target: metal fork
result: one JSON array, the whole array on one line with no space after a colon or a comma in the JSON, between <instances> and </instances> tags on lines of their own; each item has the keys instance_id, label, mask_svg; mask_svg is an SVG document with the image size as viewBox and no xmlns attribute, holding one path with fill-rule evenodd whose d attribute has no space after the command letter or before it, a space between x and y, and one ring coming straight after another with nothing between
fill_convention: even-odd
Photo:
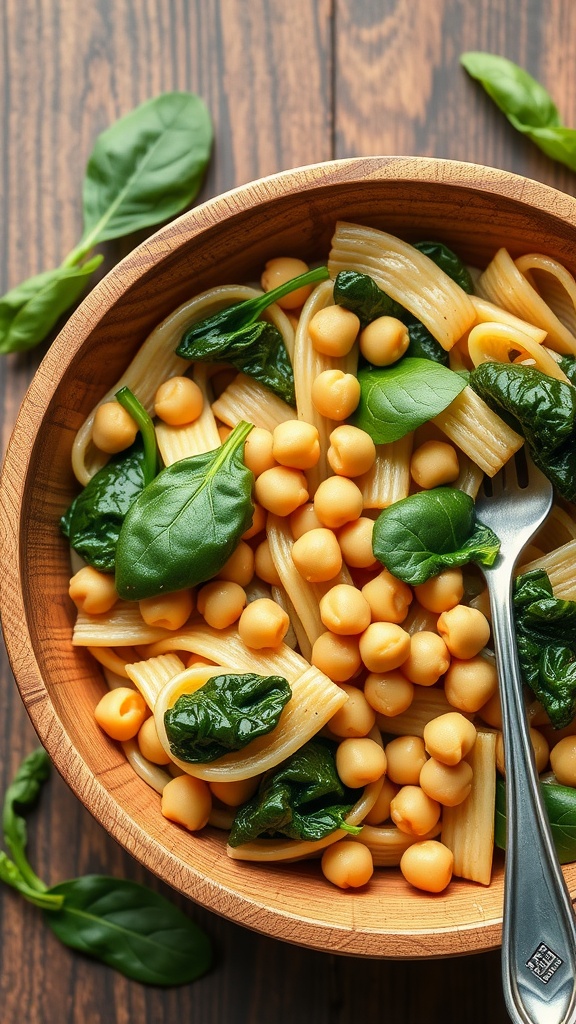
<instances>
[{"instance_id":1,"label":"metal fork","mask_svg":"<svg viewBox=\"0 0 576 1024\"><path fill-rule=\"evenodd\" d=\"M576 1020L576 924L572 904L556 855L538 781L523 700L523 690L515 641L512 601L512 572L521 550L544 521L552 504L552 487L542 473L526 458L523 479L520 464L525 455L519 452L492 481L487 481L475 504L478 518L501 538L501 551L493 567L483 569L490 597L493 639L500 685L506 768L506 845L502 947L502 980L507 1009L513 1024L570 1024Z\"/></svg>"}]
</instances>

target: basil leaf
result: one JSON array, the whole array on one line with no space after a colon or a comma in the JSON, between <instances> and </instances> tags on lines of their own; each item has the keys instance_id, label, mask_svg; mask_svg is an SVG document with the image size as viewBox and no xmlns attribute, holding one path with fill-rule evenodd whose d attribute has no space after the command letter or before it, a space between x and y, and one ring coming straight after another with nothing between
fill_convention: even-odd
<instances>
[{"instance_id":1,"label":"basil leaf","mask_svg":"<svg viewBox=\"0 0 576 1024\"><path fill-rule=\"evenodd\" d=\"M81 266L64 266L33 276L9 291L0 300L0 354L25 351L39 344L49 333L61 317L80 297L86 285L87 280L102 262L103 256L97 255Z\"/></svg>"},{"instance_id":2,"label":"basil leaf","mask_svg":"<svg viewBox=\"0 0 576 1024\"><path fill-rule=\"evenodd\" d=\"M208 763L232 751L240 750L254 739L270 732L278 723L282 710L291 697L291 689L286 679L280 676L262 676L251 673L242 675L224 674L212 677L198 690L190 694L183 694L165 714L164 721L171 752L181 760L191 763Z\"/></svg>"},{"instance_id":3,"label":"basil leaf","mask_svg":"<svg viewBox=\"0 0 576 1024\"><path fill-rule=\"evenodd\" d=\"M474 289L472 279L466 266L450 248L443 243L436 241L421 241L413 243L414 247L429 258L467 293L472 294Z\"/></svg>"},{"instance_id":4,"label":"basil leaf","mask_svg":"<svg viewBox=\"0 0 576 1024\"><path fill-rule=\"evenodd\" d=\"M346 824L345 817L354 802L354 791L346 791L337 774L332 746L320 740L312 740L302 747L279 767L264 774L257 794L237 811L229 837L229 845L235 847L259 837L283 835L288 838L316 841L336 830L342 828L354 835L362 829Z\"/></svg>"},{"instance_id":5,"label":"basil leaf","mask_svg":"<svg viewBox=\"0 0 576 1024\"><path fill-rule=\"evenodd\" d=\"M133 882L104 876L91 875L58 884L49 890L49 894L64 897L62 909L45 914L45 920L60 940L66 945L98 959L131 979L147 984L169 986L185 984L205 974L211 966L211 950L208 938L185 914L158 894Z\"/></svg>"},{"instance_id":6,"label":"basil leaf","mask_svg":"<svg viewBox=\"0 0 576 1024\"><path fill-rule=\"evenodd\" d=\"M124 519L129 509L144 487L144 453L138 441L129 451L120 453L99 470L70 505L60 522L61 529L73 548L91 565L104 572L114 572L116 548Z\"/></svg>"},{"instance_id":7,"label":"basil leaf","mask_svg":"<svg viewBox=\"0 0 576 1024\"><path fill-rule=\"evenodd\" d=\"M405 357L392 366L378 369L368 368L360 370L358 374L361 390L360 402L352 418L354 425L366 431L377 444L390 442L398 439L439 414L453 401L466 385L462 377L443 366L426 359Z\"/></svg>"},{"instance_id":8,"label":"basil leaf","mask_svg":"<svg viewBox=\"0 0 576 1024\"><path fill-rule=\"evenodd\" d=\"M251 524L253 509L251 498L253 475L243 463L244 442L253 425L241 421L219 449L181 460L165 468L142 492L130 506L121 528L116 549L116 588L121 598L136 600L190 587L209 579L221 569L236 547L242 535Z\"/></svg>"},{"instance_id":9,"label":"basil leaf","mask_svg":"<svg viewBox=\"0 0 576 1024\"><path fill-rule=\"evenodd\" d=\"M382 316L392 316L402 319L406 312L404 308L383 291L370 276L350 270L338 272L335 279L333 294L334 303L341 306L354 313L358 316L362 328L374 320Z\"/></svg>"},{"instance_id":10,"label":"basil leaf","mask_svg":"<svg viewBox=\"0 0 576 1024\"><path fill-rule=\"evenodd\" d=\"M576 861L576 790L571 787L562 786L551 779L540 779L540 786L545 808L549 819L553 841L560 863L564 864ZM502 849L506 849L506 786L504 780L498 779L496 788L495 829L494 838L495 844Z\"/></svg>"},{"instance_id":11,"label":"basil leaf","mask_svg":"<svg viewBox=\"0 0 576 1024\"><path fill-rule=\"evenodd\" d=\"M382 511L375 523L373 534L373 549L375 557L397 578L412 585L417 585L438 574L443 568L459 566L473 560L484 565L492 565L499 551L499 540L489 528L475 520L473 499L462 491L447 487L441 487L419 492L395 503Z\"/></svg>"},{"instance_id":12,"label":"basil leaf","mask_svg":"<svg viewBox=\"0 0 576 1024\"><path fill-rule=\"evenodd\" d=\"M562 125L557 108L546 89L522 68L503 57L480 52L469 52L460 56L461 63L470 75L481 83L484 89L506 116L515 129L527 136L549 157L576 171L576 131Z\"/></svg>"},{"instance_id":13,"label":"basil leaf","mask_svg":"<svg viewBox=\"0 0 576 1024\"><path fill-rule=\"evenodd\" d=\"M80 246L84 248L143 229L173 217L187 206L198 193L209 158L212 138L210 117L201 99L194 94L183 92L169 92L143 103L100 134L88 162L83 190L84 230Z\"/></svg>"},{"instance_id":14,"label":"basil leaf","mask_svg":"<svg viewBox=\"0 0 576 1024\"><path fill-rule=\"evenodd\" d=\"M49 776L50 770L50 761L44 748L37 748L22 762L12 782L6 791L3 804L2 824L5 843L12 855L17 870L25 883L32 889L41 892L46 888L30 867L26 857L27 831L25 819L19 814L17 808L28 808L36 803L42 786Z\"/></svg>"}]
</instances>

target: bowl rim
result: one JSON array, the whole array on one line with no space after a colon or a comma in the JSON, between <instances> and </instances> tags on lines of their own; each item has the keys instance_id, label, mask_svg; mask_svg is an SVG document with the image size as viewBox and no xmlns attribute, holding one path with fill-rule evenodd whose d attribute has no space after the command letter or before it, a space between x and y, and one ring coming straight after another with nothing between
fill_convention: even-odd
<instances>
[{"instance_id":1,"label":"bowl rim","mask_svg":"<svg viewBox=\"0 0 576 1024\"><path fill-rule=\"evenodd\" d=\"M368 179L437 184L485 193L529 203L576 228L576 199L554 188L509 171L473 163L429 157L367 156L320 162L267 175L209 199L160 228L111 269L78 306L49 347L27 391L9 441L0 480L0 535L4 550L15 555L6 559L0 579L0 600L6 648L23 702L35 729L64 780L99 823L141 863L169 884L176 885L160 868L149 844L137 840L147 835L95 776L86 777L86 764L56 713L48 721L44 710L51 700L28 636L26 610L18 582L21 571L18 510L26 486L36 434L65 369L104 316L144 272L154 270L181 245L209 231L227 217L245 213L276 196L280 188L285 196L321 187L360 184ZM222 911L222 885L200 875L193 882L194 868L174 851L163 848L161 856L170 862L181 884L184 871L193 879L179 889L212 911L263 933L315 949L381 958L442 956L459 952L446 936L453 936L454 926L405 931L408 945L400 943L399 951L382 950L386 929L371 933L359 927L352 937L347 927L308 918L295 918L292 913L269 908L264 901L249 900L234 890L228 890L226 909ZM457 926L459 932L480 929L477 944L461 952L478 952L494 948L501 942L501 916Z\"/></svg>"}]
</instances>

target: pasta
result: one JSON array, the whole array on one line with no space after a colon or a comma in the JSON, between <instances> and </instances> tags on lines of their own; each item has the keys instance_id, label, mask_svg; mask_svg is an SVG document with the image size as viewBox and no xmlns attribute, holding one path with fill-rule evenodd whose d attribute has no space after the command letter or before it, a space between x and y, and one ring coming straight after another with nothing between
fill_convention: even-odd
<instances>
[{"instance_id":1,"label":"pasta","mask_svg":"<svg viewBox=\"0 0 576 1024\"><path fill-rule=\"evenodd\" d=\"M209 825L228 833L227 854L235 860L276 862L318 857L345 838L364 847L365 867L403 868L405 852L430 841L442 846L447 873L488 886L492 870L499 714L492 653L482 647L489 632L489 612L481 578L461 552L424 576L403 577L403 556L411 573L419 552L396 538L382 551L381 525L422 495L454 493L471 508L485 475L493 477L524 444L524 438L464 376L487 365L532 368L555 385L572 389L566 355L576 354L576 284L566 269L540 253L514 259L502 248L469 288L439 257L375 228L340 221L335 228L328 264L292 281L281 259L263 275L280 281L264 311L262 290L248 285L217 286L183 304L153 331L114 388L104 397L78 432L71 459L92 533L84 546L72 507L64 518L75 572L100 560L82 588L70 585L77 608L72 643L87 649L101 667L108 688L135 705L142 725L118 725L118 710L98 715L104 730L121 742L131 768L163 799L162 813L190 831ZM576 532L570 499L559 500L525 556L521 570L547 576L555 597L576 601ZM130 414L142 439L112 458L94 443L96 411L127 387L135 400ZM104 523L115 536L113 554L98 548L99 517L110 513L90 496L90 481L109 466L117 518ZM362 332L381 317L400 347L364 346ZM103 607L89 599L115 564L118 595ZM440 737L454 727L468 738L460 755L441 739L427 749L430 722ZM169 392L182 378L194 400L171 413ZM148 479L146 433L150 426L158 464ZM439 365L447 397L439 398L427 377ZM473 695L461 704L456 679L469 673ZM476 645L459 633L473 616L480 639ZM202 811L186 810L186 793L197 787ZM203 322L210 323L211 348L202 359ZM399 365L414 375L395 392ZM551 729L547 711L537 704L541 728ZM406 879L426 889L417 871L405 869ZM153 609L155 600L173 606L168 616ZM119 566L125 542L130 553L122 576ZM438 793L457 769L459 782ZM361 297L369 282L371 313ZM129 485L135 492L118 513ZM419 538L420 521L409 526Z\"/></svg>"}]
</instances>

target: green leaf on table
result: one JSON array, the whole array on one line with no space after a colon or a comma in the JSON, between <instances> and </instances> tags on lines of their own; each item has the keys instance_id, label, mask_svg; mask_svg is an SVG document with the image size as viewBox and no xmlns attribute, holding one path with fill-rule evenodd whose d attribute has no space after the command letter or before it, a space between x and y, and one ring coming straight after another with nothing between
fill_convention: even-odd
<instances>
[{"instance_id":1,"label":"green leaf on table","mask_svg":"<svg viewBox=\"0 0 576 1024\"><path fill-rule=\"evenodd\" d=\"M526 135L550 158L566 165L576 171L576 130L563 126L557 108L547 90L525 70L506 58L488 53L471 51L462 55L460 61L471 77L479 81L516 130Z\"/></svg>"},{"instance_id":2,"label":"green leaf on table","mask_svg":"<svg viewBox=\"0 0 576 1024\"><path fill-rule=\"evenodd\" d=\"M354 425L366 431L377 445L397 440L439 414L453 401L466 385L466 381L459 375L442 365L427 358L404 357L392 366L381 368L363 368L358 373L361 391L360 402L352 418Z\"/></svg>"},{"instance_id":3,"label":"green leaf on table","mask_svg":"<svg viewBox=\"0 0 576 1024\"><path fill-rule=\"evenodd\" d=\"M62 266L32 277L7 292L0 300L0 354L24 351L34 347L46 337L61 317L80 297L87 284L87 280L102 262L103 256L97 255L82 265Z\"/></svg>"},{"instance_id":4,"label":"green leaf on table","mask_svg":"<svg viewBox=\"0 0 576 1024\"><path fill-rule=\"evenodd\" d=\"M190 982L206 973L211 965L211 947L207 936L179 909L160 895L136 883L105 876L89 875L59 884L49 890L50 895L63 897L64 902L60 910L45 913L45 920L60 940L66 945L98 959L130 978L146 984L162 986L175 986Z\"/></svg>"}]
</instances>

